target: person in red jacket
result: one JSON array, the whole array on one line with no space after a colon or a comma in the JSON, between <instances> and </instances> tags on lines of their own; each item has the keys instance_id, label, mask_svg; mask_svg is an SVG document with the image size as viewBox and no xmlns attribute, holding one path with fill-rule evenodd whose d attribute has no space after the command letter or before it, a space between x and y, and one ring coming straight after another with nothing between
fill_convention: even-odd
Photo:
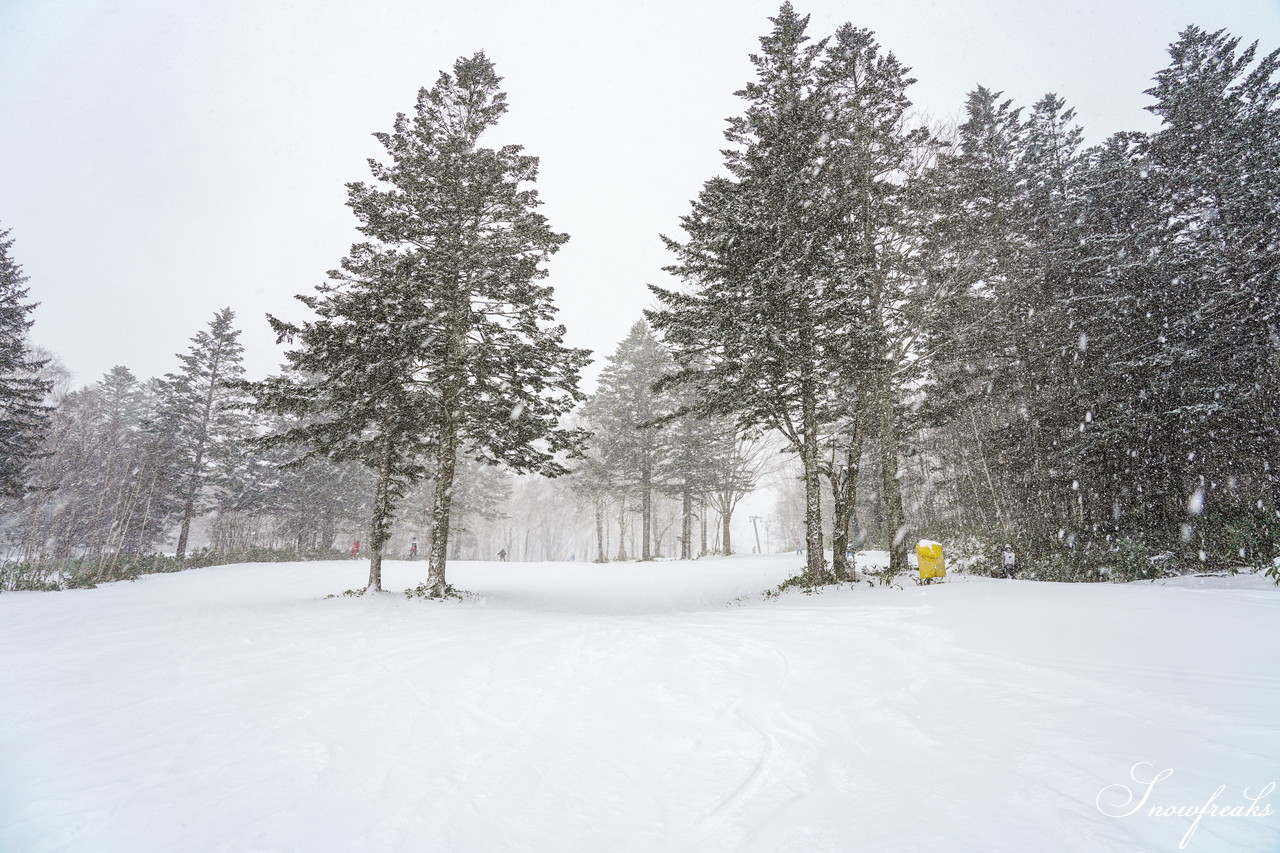
<instances>
[{"instance_id":1,"label":"person in red jacket","mask_svg":"<svg viewBox=\"0 0 1280 853\"><path fill-rule=\"evenodd\" d=\"M359 539L353 542L351 553L351 559L358 559L359 555L360 545Z\"/></svg>"}]
</instances>

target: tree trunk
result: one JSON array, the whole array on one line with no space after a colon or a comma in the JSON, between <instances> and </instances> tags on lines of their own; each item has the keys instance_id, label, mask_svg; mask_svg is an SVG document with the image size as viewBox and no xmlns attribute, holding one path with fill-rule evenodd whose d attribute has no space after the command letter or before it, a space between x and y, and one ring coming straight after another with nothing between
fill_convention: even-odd
<instances>
[{"instance_id":1,"label":"tree trunk","mask_svg":"<svg viewBox=\"0 0 1280 853\"><path fill-rule=\"evenodd\" d=\"M720 517L721 524L722 546L721 553L727 556L732 554L731 537L731 511L726 500L722 505L724 508Z\"/></svg>"},{"instance_id":2,"label":"tree trunk","mask_svg":"<svg viewBox=\"0 0 1280 853\"><path fill-rule=\"evenodd\" d=\"M818 427L816 392L811 378L805 378L802 385L802 417L803 431L801 452L805 490L806 560L805 574L811 584L825 583L828 579L823 549L823 535L821 523Z\"/></svg>"},{"instance_id":3,"label":"tree trunk","mask_svg":"<svg viewBox=\"0 0 1280 853\"><path fill-rule=\"evenodd\" d=\"M204 445L203 440L197 447L195 460L191 470L191 483L184 501L181 525L175 555L178 561L182 561L185 557L191 523L194 512L194 505L196 496L199 490L199 473L203 463ZM206 411L206 420L211 406L211 400Z\"/></svg>"},{"instance_id":4,"label":"tree trunk","mask_svg":"<svg viewBox=\"0 0 1280 853\"><path fill-rule=\"evenodd\" d=\"M849 529L856 505L862 447L864 438L859 423L855 420L853 437L846 448L844 461L835 465L832 472L833 518L832 540L833 552L833 573L838 581L852 581L854 576L854 567L850 565L847 555L849 544Z\"/></svg>"},{"instance_id":5,"label":"tree trunk","mask_svg":"<svg viewBox=\"0 0 1280 853\"><path fill-rule=\"evenodd\" d=\"M176 557L179 561L184 560L190 525L194 511L194 503L200 489L200 473L203 463L203 456L209 443L208 430L213 408L215 394L220 378L221 359L215 359L210 368L209 385L204 402L201 416L194 463L192 469L192 482L184 504L182 525L176 550Z\"/></svg>"},{"instance_id":6,"label":"tree trunk","mask_svg":"<svg viewBox=\"0 0 1280 853\"><path fill-rule=\"evenodd\" d=\"M890 575L905 571L909 568L907 558L908 552L907 531L900 483L896 416L890 391L886 388L883 393L879 442L879 454L881 466L883 511L887 531L890 537Z\"/></svg>"},{"instance_id":7,"label":"tree trunk","mask_svg":"<svg viewBox=\"0 0 1280 853\"><path fill-rule=\"evenodd\" d=\"M453 483L456 467L457 425L451 413L445 413L437 453L432 514L431 550L428 577L429 595L434 598L444 598L447 587L445 571L448 549L449 527Z\"/></svg>"},{"instance_id":8,"label":"tree trunk","mask_svg":"<svg viewBox=\"0 0 1280 853\"><path fill-rule=\"evenodd\" d=\"M619 548L616 559L620 561L626 561L628 558L626 548L626 514L625 501L620 501L618 511Z\"/></svg>"},{"instance_id":9,"label":"tree trunk","mask_svg":"<svg viewBox=\"0 0 1280 853\"><path fill-rule=\"evenodd\" d=\"M654 559L651 547L652 527L652 496L651 473L646 462L641 478L642 520L641 561L648 561Z\"/></svg>"},{"instance_id":10,"label":"tree trunk","mask_svg":"<svg viewBox=\"0 0 1280 853\"><path fill-rule=\"evenodd\" d=\"M692 559L692 491L687 485L682 488L681 496L682 506L682 517L681 554L680 559L685 560Z\"/></svg>"},{"instance_id":11,"label":"tree trunk","mask_svg":"<svg viewBox=\"0 0 1280 853\"><path fill-rule=\"evenodd\" d=\"M383 551L388 532L391 512L390 508L391 478L393 451L391 440L385 438L379 451L378 470L369 535L370 557L370 572L366 592L382 592L381 571Z\"/></svg>"},{"instance_id":12,"label":"tree trunk","mask_svg":"<svg viewBox=\"0 0 1280 853\"><path fill-rule=\"evenodd\" d=\"M860 551L864 546L864 537L857 510L856 489L854 498L851 502L849 521L850 535L850 541L855 551Z\"/></svg>"},{"instance_id":13,"label":"tree trunk","mask_svg":"<svg viewBox=\"0 0 1280 853\"><path fill-rule=\"evenodd\" d=\"M460 427L459 411L466 382L467 339L470 305L470 289L465 270L454 269L454 289L447 319L448 333L440 393L441 404L431 520L431 548L427 583L429 597L444 598L448 588L446 579L452 494L456 469ZM461 222L458 224L457 248L466 246Z\"/></svg>"},{"instance_id":14,"label":"tree trunk","mask_svg":"<svg viewBox=\"0 0 1280 853\"><path fill-rule=\"evenodd\" d=\"M699 557L705 556L709 553L708 546L708 530L707 507L708 503L705 493L700 500L699 510L700 530L700 548Z\"/></svg>"},{"instance_id":15,"label":"tree trunk","mask_svg":"<svg viewBox=\"0 0 1280 853\"><path fill-rule=\"evenodd\" d=\"M188 496L184 503L181 524L175 554L178 561L184 560L188 542L190 526L194 510L194 500Z\"/></svg>"},{"instance_id":16,"label":"tree trunk","mask_svg":"<svg viewBox=\"0 0 1280 853\"><path fill-rule=\"evenodd\" d=\"M595 526L597 550L596 563L603 563L607 562L604 534L603 507L601 498L596 498L595 502Z\"/></svg>"}]
</instances>

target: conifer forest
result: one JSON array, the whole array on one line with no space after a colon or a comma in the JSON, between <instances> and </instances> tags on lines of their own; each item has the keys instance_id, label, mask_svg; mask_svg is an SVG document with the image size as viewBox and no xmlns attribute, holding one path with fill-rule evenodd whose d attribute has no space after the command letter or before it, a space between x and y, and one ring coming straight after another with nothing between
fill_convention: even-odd
<instances>
[{"instance_id":1,"label":"conifer forest","mask_svg":"<svg viewBox=\"0 0 1280 853\"><path fill-rule=\"evenodd\" d=\"M1158 129L1117 133L1090 145L1072 104L1052 92L1029 104L980 85L944 120L913 109L913 73L897 51L854 22L823 33L787 2L766 23L726 124L720 161L661 235L670 276L610 353L569 346L553 284L557 253L572 238L544 214L537 151L489 141L509 110L500 60L479 52L456 59L382 128L333 126L333 134L374 134L382 154L350 169L351 247L313 280L278 283L298 296L290 312L264 317L230 305L207 319L163 376L140 376L123 364L88 382L69 375L56 353L30 343L42 282L23 268L24 223L0 215L0 589L59 589L234 561L368 558L367 590L382 589L382 560L421 560L421 596L450 597L449 561L654 561L764 550L802 552L804 586L855 581L854 552L874 548L891 554L876 583L907 571L910 546L928 537L993 568L1001 548L1016 549L1025 577L1095 582L1280 565L1280 45L1187 25L1144 92ZM263 378L246 374L241 331L268 323L278 342L279 371ZM766 500L748 528L742 503Z\"/></svg>"}]
</instances>

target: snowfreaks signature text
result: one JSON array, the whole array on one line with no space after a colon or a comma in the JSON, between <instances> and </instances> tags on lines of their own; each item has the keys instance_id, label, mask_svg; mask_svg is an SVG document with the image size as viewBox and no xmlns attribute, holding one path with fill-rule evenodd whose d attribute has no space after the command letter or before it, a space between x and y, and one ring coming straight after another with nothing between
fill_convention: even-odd
<instances>
[{"instance_id":1,"label":"snowfreaks signature text","mask_svg":"<svg viewBox=\"0 0 1280 853\"><path fill-rule=\"evenodd\" d=\"M1126 817L1136 814L1145 807L1147 816L1156 817L1192 817L1193 821L1179 843L1179 849L1184 849L1205 815L1212 817L1269 817L1273 812L1270 803L1259 803L1275 790L1276 782L1268 782L1256 795L1244 788L1243 797L1250 805L1214 803L1225 792L1227 785L1221 785L1200 805L1183 806L1167 805L1147 805L1156 785L1173 774L1173 769L1166 769L1154 774L1154 766L1147 762L1140 762L1131 767L1130 776L1139 786L1140 798L1126 783L1105 786L1096 797L1096 807L1104 814L1111 817Z\"/></svg>"}]
</instances>

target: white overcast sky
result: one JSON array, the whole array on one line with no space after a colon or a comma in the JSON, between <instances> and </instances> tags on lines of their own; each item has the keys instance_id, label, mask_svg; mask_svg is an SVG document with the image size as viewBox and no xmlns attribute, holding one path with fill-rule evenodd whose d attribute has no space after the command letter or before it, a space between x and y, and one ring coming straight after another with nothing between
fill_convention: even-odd
<instances>
[{"instance_id":1,"label":"white overcast sky","mask_svg":"<svg viewBox=\"0 0 1280 853\"><path fill-rule=\"evenodd\" d=\"M749 59L778 4L753 0L658 0L654 2L436 2L432 0L0 0L0 227L9 227L37 308L32 340L56 353L83 383L121 363L144 377L172 371L191 337L220 307L231 306L239 317L251 377L266 375L282 360L263 315L304 316L293 294L311 291L357 238L343 183L367 178L365 159L380 150L369 134L385 129L456 57L484 49L502 74L511 109L491 142L519 142L543 162L539 190L552 224L572 237L549 267L570 343L606 356L650 302L645 283L663 281L666 258L657 234L673 232L701 183L719 169L723 120L740 109L732 93L751 77ZM919 109L937 116L954 115L977 83L998 89L1025 106L1049 90L1068 98L1093 142L1115 131L1154 128L1142 91L1167 60L1166 47L1187 24L1228 31L1267 50L1280 46L1279 0L1055 0L799 2L817 37L847 20L872 30L920 79L910 93Z\"/></svg>"}]
</instances>

